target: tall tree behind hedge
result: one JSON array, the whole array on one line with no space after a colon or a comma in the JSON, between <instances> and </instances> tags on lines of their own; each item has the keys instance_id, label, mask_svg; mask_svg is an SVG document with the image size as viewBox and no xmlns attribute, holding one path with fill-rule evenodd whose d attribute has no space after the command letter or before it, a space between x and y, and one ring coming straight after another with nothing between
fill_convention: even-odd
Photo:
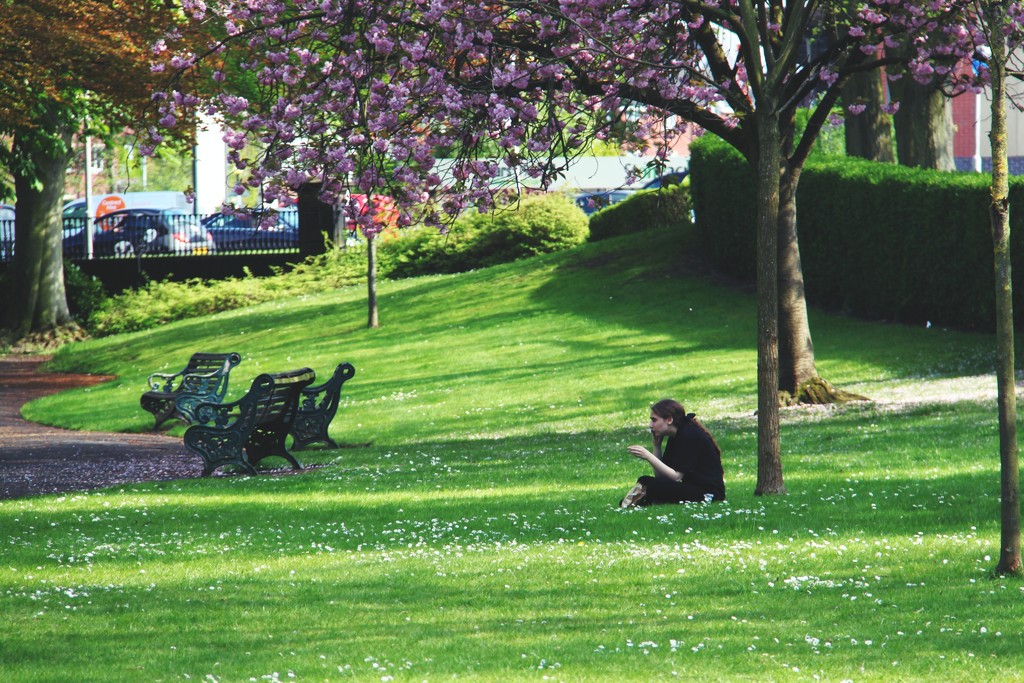
<instances>
[{"instance_id":1,"label":"tall tree behind hedge","mask_svg":"<svg viewBox=\"0 0 1024 683\"><path fill-rule=\"evenodd\" d=\"M892 134L892 117L884 110L888 95L885 78L881 71L853 74L843 88L842 99L846 106L864 106L863 112L857 115L847 115L844 124L845 147L847 155L879 162L895 162Z\"/></svg>"},{"instance_id":2,"label":"tall tree behind hedge","mask_svg":"<svg viewBox=\"0 0 1024 683\"><path fill-rule=\"evenodd\" d=\"M953 138L954 128L950 98L946 95L938 81L926 84L904 79L894 90L900 102L900 106L894 117L898 163L905 166L954 172Z\"/></svg>"}]
</instances>

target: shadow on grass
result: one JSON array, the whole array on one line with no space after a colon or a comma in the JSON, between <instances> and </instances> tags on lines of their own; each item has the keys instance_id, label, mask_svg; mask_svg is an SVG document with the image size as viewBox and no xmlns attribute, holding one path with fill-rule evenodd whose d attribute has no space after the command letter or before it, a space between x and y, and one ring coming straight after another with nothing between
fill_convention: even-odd
<instances>
[{"instance_id":1,"label":"shadow on grass","mask_svg":"<svg viewBox=\"0 0 1024 683\"><path fill-rule=\"evenodd\" d=\"M534 300L550 309L567 311L653 334L666 334L713 349L750 349L753 354L756 343L756 297L749 287L729 283L706 267L695 242L672 232L658 230L602 242L590 249L572 253L560 262L552 277L534 292ZM988 335L865 321L812 309L809 313L818 366L823 375L846 371L848 364L867 365L875 371L845 381L866 382L881 376L910 377L958 376L992 372L994 365L994 340Z\"/></svg>"}]
</instances>

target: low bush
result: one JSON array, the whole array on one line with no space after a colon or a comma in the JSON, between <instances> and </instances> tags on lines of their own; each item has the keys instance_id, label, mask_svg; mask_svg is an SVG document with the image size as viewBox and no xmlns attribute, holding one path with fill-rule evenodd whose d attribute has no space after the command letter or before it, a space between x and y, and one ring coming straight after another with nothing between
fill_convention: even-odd
<instances>
[{"instance_id":1,"label":"low bush","mask_svg":"<svg viewBox=\"0 0 1024 683\"><path fill-rule=\"evenodd\" d=\"M626 199L611 205L593 214L589 220L590 240L595 241L611 237L634 233L654 228L676 228L684 230L691 228L690 211L690 197L688 184L679 184L656 189L640 191Z\"/></svg>"},{"instance_id":2,"label":"low bush","mask_svg":"<svg viewBox=\"0 0 1024 683\"><path fill-rule=\"evenodd\" d=\"M72 262L64 261L64 276L67 301L71 316L79 323L86 323L94 312L100 309L107 298L107 294L100 280L94 276L87 274Z\"/></svg>"},{"instance_id":3,"label":"low bush","mask_svg":"<svg viewBox=\"0 0 1024 683\"><path fill-rule=\"evenodd\" d=\"M528 195L516 203L486 214L472 213L461 217L445 235L426 228L418 230L387 244L381 259L382 267L387 268L390 277L408 277L418 275L460 272L514 261L538 254L555 252L576 246L586 241L588 231L587 216L566 197L560 194Z\"/></svg>"}]
</instances>

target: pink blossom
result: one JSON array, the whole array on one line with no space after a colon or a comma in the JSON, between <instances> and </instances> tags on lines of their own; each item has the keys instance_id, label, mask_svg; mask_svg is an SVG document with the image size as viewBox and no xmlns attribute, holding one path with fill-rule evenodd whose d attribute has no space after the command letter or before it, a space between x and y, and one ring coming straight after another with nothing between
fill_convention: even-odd
<instances>
[{"instance_id":1,"label":"pink blossom","mask_svg":"<svg viewBox=\"0 0 1024 683\"><path fill-rule=\"evenodd\" d=\"M430 216L492 206L497 163L483 160L481 147L497 148L515 177L550 182L563 168L551 156L584 152L592 140L614 133L627 148L652 143L651 155L667 154L669 139L685 126L667 124L668 115L700 113L699 123L731 140L748 140L764 81L784 84L791 107L807 95L830 90L853 66L878 57L880 48L894 61L909 46L912 63L887 65L888 77L944 75L977 37L958 17L967 0L871 0L850 15L845 37L826 47L817 63L803 58L789 74L758 74L758 88L752 87L743 56L763 53L758 36L730 33L720 14L737 12L738 0L712 0L702 13L700 5L639 0L561 0L554 2L481 3L470 0L183 0L186 14L221 24L226 51L236 51L243 77L257 84L251 102L230 90L231 80L216 64L199 61L176 33L153 45L156 61L171 66L182 89L203 78L221 93L201 103L189 93L154 96L156 135L196 109L213 108L224 121L232 165L249 173L239 186L279 194L315 175L334 196L348 188L370 194L384 190L403 206L403 217L416 210ZM700 50L706 40L718 40L723 54L735 55L733 44L743 47L728 68L712 70ZM465 158L447 174L434 170L433 153L440 147L461 151ZM790 40L787 23L765 25L780 40ZM262 141L262 148L251 152L248 140ZM850 116L864 110L856 104L846 107Z\"/></svg>"}]
</instances>

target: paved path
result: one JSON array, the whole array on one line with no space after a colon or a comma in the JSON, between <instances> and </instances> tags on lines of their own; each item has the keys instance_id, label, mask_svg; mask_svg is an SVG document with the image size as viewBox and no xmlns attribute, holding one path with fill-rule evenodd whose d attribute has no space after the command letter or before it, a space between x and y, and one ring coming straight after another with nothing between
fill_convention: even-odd
<instances>
[{"instance_id":1,"label":"paved path","mask_svg":"<svg viewBox=\"0 0 1024 683\"><path fill-rule=\"evenodd\" d=\"M48 427L27 422L20 417L21 406L33 399L71 388L90 386L113 378L104 376L38 372L39 365L47 359L37 356L0 356L0 500L50 493L84 490L126 483L198 477L202 474L202 460L184 447L181 438L156 434L116 434L74 431Z\"/></svg>"}]
</instances>

